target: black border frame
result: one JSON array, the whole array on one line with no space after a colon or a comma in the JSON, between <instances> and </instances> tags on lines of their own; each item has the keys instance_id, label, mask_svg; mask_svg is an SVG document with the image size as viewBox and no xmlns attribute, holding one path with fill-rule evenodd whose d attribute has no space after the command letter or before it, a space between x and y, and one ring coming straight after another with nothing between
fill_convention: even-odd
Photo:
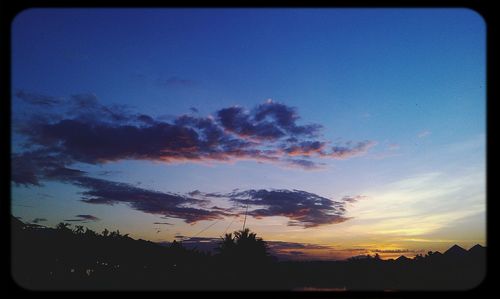
<instances>
[{"instance_id":1,"label":"black border frame","mask_svg":"<svg viewBox=\"0 0 500 299\"><path fill-rule=\"evenodd\" d=\"M266 1L238 1L239 6L217 3L210 5L188 2L173 4L165 4L149 0L138 1L130 0L115 1L109 0L98 1L94 0L18 0L8 4L5 0L0 2L0 18L2 32L0 40L0 50L2 65L1 77L3 87L0 91L3 95L1 114L2 132L8 142L3 143L5 166L3 172L6 178L3 182L7 196L0 201L0 207L3 235L6 239L8 235L9 243L7 251L2 257L8 260L9 267L2 267L8 287L7 291L11 292L38 295L43 292L48 295L76 293L64 291L33 291L24 289L15 283L11 276L10 259L11 250L10 245L11 232L10 227L10 210L11 138L11 117L10 113L11 93L11 24L17 14L26 9L33 8L191 8L195 7L204 8L305 8L456 8L468 8L480 14L486 24L486 41L487 45L486 60L486 107L486 134L487 138L486 163L486 174L487 206L486 210L487 228L487 261L486 276L482 283L474 289L466 291L428 291L376 292L283 292L282 295L289 296L322 297L327 298L336 297L387 297L392 298L435 295L440 297L444 295L474 297L487 295L494 287L493 283L494 267L497 259L495 252L497 247L492 227L495 220L492 215L491 211L495 211L495 199L490 188L493 174L492 167L495 156L488 153L495 153L492 134L494 106L497 98L497 89L495 85L496 58L494 53L500 53L495 42L498 35L498 20L495 16L495 1L479 0L460 0L456 1L448 0L379 0L338 0L330 1L326 4L315 1L307 1L304 5L296 2L278 3ZM217 295L238 295L234 292L222 292ZM124 291L107 291L103 293L115 292L122 293ZM94 294L99 291L87 291ZM138 293L132 291L132 296ZM157 292L146 292L152 294Z\"/></svg>"}]
</instances>

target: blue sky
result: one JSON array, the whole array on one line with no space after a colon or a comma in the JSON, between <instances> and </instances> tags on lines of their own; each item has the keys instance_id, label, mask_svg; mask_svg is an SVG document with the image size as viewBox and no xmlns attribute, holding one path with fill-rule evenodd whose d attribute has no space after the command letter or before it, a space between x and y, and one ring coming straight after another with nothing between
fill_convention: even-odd
<instances>
[{"instance_id":1,"label":"blue sky","mask_svg":"<svg viewBox=\"0 0 500 299\"><path fill-rule=\"evenodd\" d=\"M119 159L113 162L91 164L79 161L69 165L74 169L85 170L92 177L139 186L144 189L185 194L193 190L228 193L235 189L299 189L334 200L349 196L366 196L355 203L345 203L350 220L309 228L290 227L282 216L251 219L254 229L267 239L352 246L369 239L372 245L387 248L440 248L445 231L452 243L485 243L484 230L485 196L485 23L476 12L464 9L76 9L32 9L19 13L12 25L12 103L14 122L22 122L36 114L61 113L63 108L29 104L26 98L45 97L64 102L76 95L90 95L104 106L119 104L134 113L141 113L169 122L184 114L200 117L217 117L217 111L237 105L246 109L254 109L268 100L293 108L298 116L297 125L321 124L321 139L333 145L352 147L358 142L369 141L374 143L359 154L346 159L312 158L315 162L324 163L321 169L309 170L253 160L200 163L185 162L177 163L136 159ZM174 218L175 226L158 235L150 227L160 216L139 211L124 204L107 205L83 203L76 185L51 180L42 187L13 184L13 213L27 221L37 217L47 218L47 226L79 214L95 214L101 221L87 224L100 230L105 227L129 231L134 236L158 240L171 240L175 234L193 234L207 226L206 221L189 224ZM409 223L408 219L436 222L425 230L408 229L410 234L388 228ZM233 219L229 217L205 233L207 237L216 237ZM18 141L27 137L15 132L13 152L21 153L30 150ZM373 224L375 214L394 209L391 219ZM406 190L428 190L432 195L409 196ZM380 227L380 232L366 237L367 227ZM462 235L456 232L465 227L473 227ZM415 244L407 239L431 240ZM402 215L413 206L414 214ZM472 192L463 198L465 186ZM465 213L472 205L474 213Z\"/></svg>"}]
</instances>

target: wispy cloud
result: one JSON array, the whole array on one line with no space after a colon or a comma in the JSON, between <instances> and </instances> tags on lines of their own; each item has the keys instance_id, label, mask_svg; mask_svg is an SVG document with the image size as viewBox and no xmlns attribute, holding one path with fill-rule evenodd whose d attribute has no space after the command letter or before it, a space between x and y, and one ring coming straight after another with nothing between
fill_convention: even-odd
<instances>
[{"instance_id":1,"label":"wispy cloud","mask_svg":"<svg viewBox=\"0 0 500 299\"><path fill-rule=\"evenodd\" d=\"M15 96L29 104L37 106L54 106L60 104L61 100L62 99L51 96L44 95L36 93L33 93L21 90L19 90L15 92Z\"/></svg>"},{"instance_id":2,"label":"wispy cloud","mask_svg":"<svg viewBox=\"0 0 500 299\"><path fill-rule=\"evenodd\" d=\"M396 143L392 143L388 145L388 150L392 151L396 151L400 149L400 145Z\"/></svg>"},{"instance_id":3,"label":"wispy cloud","mask_svg":"<svg viewBox=\"0 0 500 299\"><path fill-rule=\"evenodd\" d=\"M357 219L350 227L352 232L361 235L367 235L366 226L370 226L369 234L383 238L420 238L454 226L454 223L471 216L478 215L485 212L485 206L484 173L479 172L473 173L457 173L453 175L437 172L429 172L402 179L366 192L370 196L370 200L360 202L349 210L349 215L353 215Z\"/></svg>"},{"instance_id":4,"label":"wispy cloud","mask_svg":"<svg viewBox=\"0 0 500 299\"><path fill-rule=\"evenodd\" d=\"M72 222L83 222L93 221L97 221L101 220L97 217L92 215L84 214L74 216L77 218L71 219L66 219L63 221Z\"/></svg>"},{"instance_id":5,"label":"wispy cloud","mask_svg":"<svg viewBox=\"0 0 500 299\"><path fill-rule=\"evenodd\" d=\"M431 134L431 132L427 130L423 130L425 131L422 131L417 134L418 138L424 138Z\"/></svg>"},{"instance_id":6,"label":"wispy cloud","mask_svg":"<svg viewBox=\"0 0 500 299\"><path fill-rule=\"evenodd\" d=\"M34 219L30 222L37 224L41 222L44 222L48 220L45 218L36 218Z\"/></svg>"}]
</instances>

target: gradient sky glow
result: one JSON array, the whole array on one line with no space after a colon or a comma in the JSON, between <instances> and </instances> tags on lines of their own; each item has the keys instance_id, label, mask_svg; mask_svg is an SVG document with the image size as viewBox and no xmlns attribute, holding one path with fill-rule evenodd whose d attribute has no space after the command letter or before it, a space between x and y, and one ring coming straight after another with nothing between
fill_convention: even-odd
<instances>
[{"instance_id":1,"label":"gradient sky glow","mask_svg":"<svg viewBox=\"0 0 500 299\"><path fill-rule=\"evenodd\" d=\"M46 173L39 185L12 183L12 214L26 221L51 226L68 219L78 219L77 215L93 215L99 220L84 222L87 227L100 231L106 228L128 233L133 237L159 241L171 241L177 235L212 238L242 227L241 203L231 216L192 222L142 211L130 203L96 204L80 201L90 185L105 180L144 190L185 195L196 190L206 195L212 193L227 195L235 190L300 190L343 204L342 220L313 226L289 225L292 218L285 216L248 216L246 225L266 240L307 244L296 257L337 258L377 252L384 257L410 256L430 250L444 250L454 244L468 248L478 243L486 246L485 223L486 200L485 181L486 107L485 88L485 23L476 12L464 9L30 9L18 14L12 25L12 152L20 155L42 145L33 141L41 124L56 123L59 118L84 118L74 103L81 99L95 111L111 110L101 116L94 114L88 122L96 123L115 113L144 114L160 122L172 124L182 115L217 122L222 109L239 107L253 118L260 108L267 122L280 124L277 109L292 111L297 118L291 127L279 127L287 136L327 142L324 149L304 158L319 167L309 168L290 162L302 157L282 154L274 160L258 159L201 160L163 161L156 159L116 158L90 162L73 158L65 167L86 172L86 179L49 179ZM277 150L278 140L236 133L218 122L225 133L258 143L261 150ZM237 202L225 197L204 196L209 206L232 208ZM84 151L102 153L97 145ZM125 124L116 122L111 125L110 131ZM314 124L322 128L308 135ZM22 168L13 160L13 171ZM340 157L341 148L350 152ZM261 205L248 210L267 209ZM292 247L281 252L299 250ZM131 138L129 144L140 142Z\"/></svg>"}]
</instances>

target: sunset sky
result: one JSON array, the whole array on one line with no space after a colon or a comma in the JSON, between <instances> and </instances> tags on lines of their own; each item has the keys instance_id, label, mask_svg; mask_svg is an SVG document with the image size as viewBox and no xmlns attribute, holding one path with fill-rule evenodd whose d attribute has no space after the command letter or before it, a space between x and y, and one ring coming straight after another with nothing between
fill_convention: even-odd
<instances>
[{"instance_id":1,"label":"sunset sky","mask_svg":"<svg viewBox=\"0 0 500 299\"><path fill-rule=\"evenodd\" d=\"M206 242L242 227L248 202L247 226L273 245L277 251L292 258L338 259L360 254L377 253L386 258L446 249L455 243L467 249L475 244L486 245L485 226L486 199L485 180L486 103L485 94L485 25L479 14L467 9L30 9L18 14L12 25L12 213L23 221L51 227L63 221L101 231L105 228L127 233L132 237L162 242L189 237Z\"/></svg>"}]
</instances>

